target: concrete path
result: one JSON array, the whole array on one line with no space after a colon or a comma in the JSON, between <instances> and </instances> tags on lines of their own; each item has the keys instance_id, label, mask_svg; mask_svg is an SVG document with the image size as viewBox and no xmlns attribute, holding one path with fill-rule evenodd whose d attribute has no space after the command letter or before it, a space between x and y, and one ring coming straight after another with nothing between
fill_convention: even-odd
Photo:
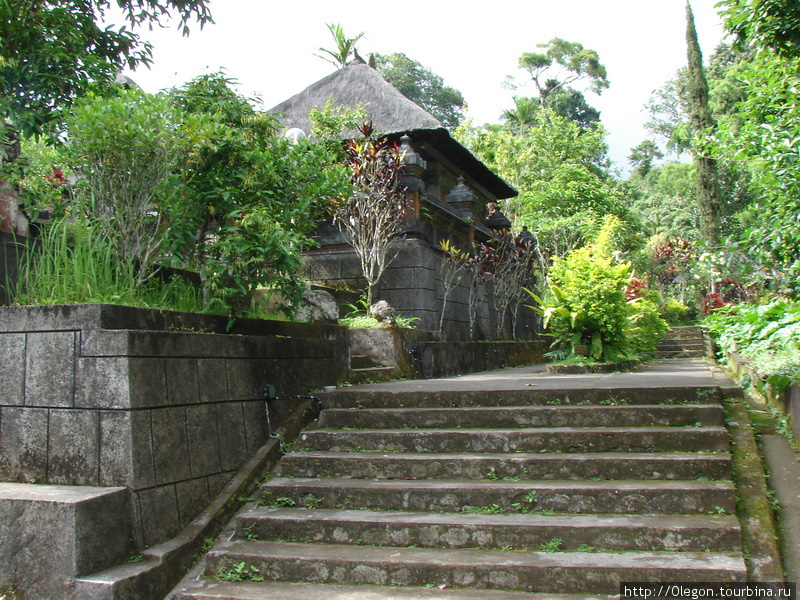
<instances>
[{"instance_id":1,"label":"concrete path","mask_svg":"<svg viewBox=\"0 0 800 600\"><path fill-rule=\"evenodd\" d=\"M561 374L550 375L545 372L546 365L537 365L485 372L440 379L399 381L353 386L362 389L397 392L420 391L428 392L443 391L501 390L524 390L532 387L542 389L590 389L681 387L697 387L717 385L730 386L731 382L706 359L679 359L657 361L631 372L575 375Z\"/></svg>"}]
</instances>

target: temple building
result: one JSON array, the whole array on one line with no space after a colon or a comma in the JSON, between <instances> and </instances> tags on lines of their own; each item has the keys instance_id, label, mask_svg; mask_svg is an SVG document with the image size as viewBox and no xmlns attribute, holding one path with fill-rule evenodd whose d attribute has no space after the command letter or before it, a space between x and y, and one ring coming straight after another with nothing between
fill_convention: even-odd
<instances>
[{"instance_id":1,"label":"temple building","mask_svg":"<svg viewBox=\"0 0 800 600\"><path fill-rule=\"evenodd\" d=\"M321 109L330 101L331 106L363 107L377 132L400 145L405 165L403 181L410 209L404 227L404 234L397 242L399 253L382 277L376 298L387 300L400 314L419 319L418 328L435 331L439 328L443 294L440 267L443 255L439 245L446 240L465 251L474 243L489 240L493 235L487 207L501 200L516 196L517 192L455 139L435 117L404 96L376 70L363 62L354 62L343 67L269 110L278 116L287 132L292 130L291 135L311 135L310 113L315 107ZM312 282L361 290L365 285L355 254L340 231L331 224L320 225L316 237L321 246L306 254L305 276ZM468 284L466 280L449 296L443 329L448 339L466 339L470 337L468 302ZM490 296L480 309L480 320L471 337L485 339L495 337L497 317ZM523 324L517 331L521 338L531 336L532 324Z\"/></svg>"}]
</instances>

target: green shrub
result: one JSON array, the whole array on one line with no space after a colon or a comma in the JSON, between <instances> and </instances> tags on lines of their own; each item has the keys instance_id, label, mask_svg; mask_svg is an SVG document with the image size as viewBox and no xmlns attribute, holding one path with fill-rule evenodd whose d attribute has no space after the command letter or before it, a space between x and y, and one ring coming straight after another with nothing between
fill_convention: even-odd
<instances>
[{"instance_id":1,"label":"green shrub","mask_svg":"<svg viewBox=\"0 0 800 600\"><path fill-rule=\"evenodd\" d=\"M800 380L800 303L783 300L774 300L763 305L741 304L723 308L708 316L703 322L709 329L712 336L723 351L734 352L750 360L758 373L763 378L763 382L754 382L757 386L766 385L781 394L792 380Z\"/></svg>"},{"instance_id":2,"label":"green shrub","mask_svg":"<svg viewBox=\"0 0 800 600\"><path fill-rule=\"evenodd\" d=\"M689 321L690 311L690 307L673 298L666 298L660 307L661 316L663 317L665 321L671 325L676 325L683 324Z\"/></svg>"},{"instance_id":3,"label":"green shrub","mask_svg":"<svg viewBox=\"0 0 800 600\"><path fill-rule=\"evenodd\" d=\"M582 248L571 251L564 259L557 259L550 271L550 284L544 301L531 293L540 306L532 308L544 316L544 324L555 339L554 346L569 348L574 355L578 346L587 346L590 359L612 362L633 358L637 353L650 351L668 327L658 314L655 304L643 298L626 301L626 289L631 279L631 263L616 261L612 243L614 233L620 226L619 218L607 217L604 225L594 242Z\"/></svg>"}]
</instances>

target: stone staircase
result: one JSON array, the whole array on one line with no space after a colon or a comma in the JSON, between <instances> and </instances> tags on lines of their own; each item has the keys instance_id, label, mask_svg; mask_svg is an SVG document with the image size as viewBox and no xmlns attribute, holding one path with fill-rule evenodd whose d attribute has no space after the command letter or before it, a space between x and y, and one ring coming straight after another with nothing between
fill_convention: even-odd
<instances>
[{"instance_id":1,"label":"stone staircase","mask_svg":"<svg viewBox=\"0 0 800 600\"><path fill-rule=\"evenodd\" d=\"M700 358L706 355L705 335L702 328L698 326L683 326L681 327L674 327L665 335L657 346L657 354L659 358Z\"/></svg>"},{"instance_id":2,"label":"stone staircase","mask_svg":"<svg viewBox=\"0 0 800 600\"><path fill-rule=\"evenodd\" d=\"M318 426L301 434L272 477L261 486L259 504L239 514L228 536L207 554L198 577L169 596L174 600L349 599L353 600L451 598L455 600L507 600L525 598L584 598L618 594L621 581L676 582L743 581L747 579L731 474L731 460L718 387L698 387L491 391L390 392L350 389L326 394Z\"/></svg>"}]
</instances>

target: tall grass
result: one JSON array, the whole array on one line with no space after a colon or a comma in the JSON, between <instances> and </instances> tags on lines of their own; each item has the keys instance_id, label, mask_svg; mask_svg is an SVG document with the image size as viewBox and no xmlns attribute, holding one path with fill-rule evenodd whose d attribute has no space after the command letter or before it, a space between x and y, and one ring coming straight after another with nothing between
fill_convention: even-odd
<instances>
[{"instance_id":1,"label":"tall grass","mask_svg":"<svg viewBox=\"0 0 800 600\"><path fill-rule=\"evenodd\" d=\"M46 225L36 250L28 253L22 266L19 289L15 304L52 304L105 303L164 308L189 311L201 311L202 305L199 292L179 278L167 284L154 278L145 285L137 285L136 264L119 260L111 241L85 220L74 221L60 219Z\"/></svg>"}]
</instances>

